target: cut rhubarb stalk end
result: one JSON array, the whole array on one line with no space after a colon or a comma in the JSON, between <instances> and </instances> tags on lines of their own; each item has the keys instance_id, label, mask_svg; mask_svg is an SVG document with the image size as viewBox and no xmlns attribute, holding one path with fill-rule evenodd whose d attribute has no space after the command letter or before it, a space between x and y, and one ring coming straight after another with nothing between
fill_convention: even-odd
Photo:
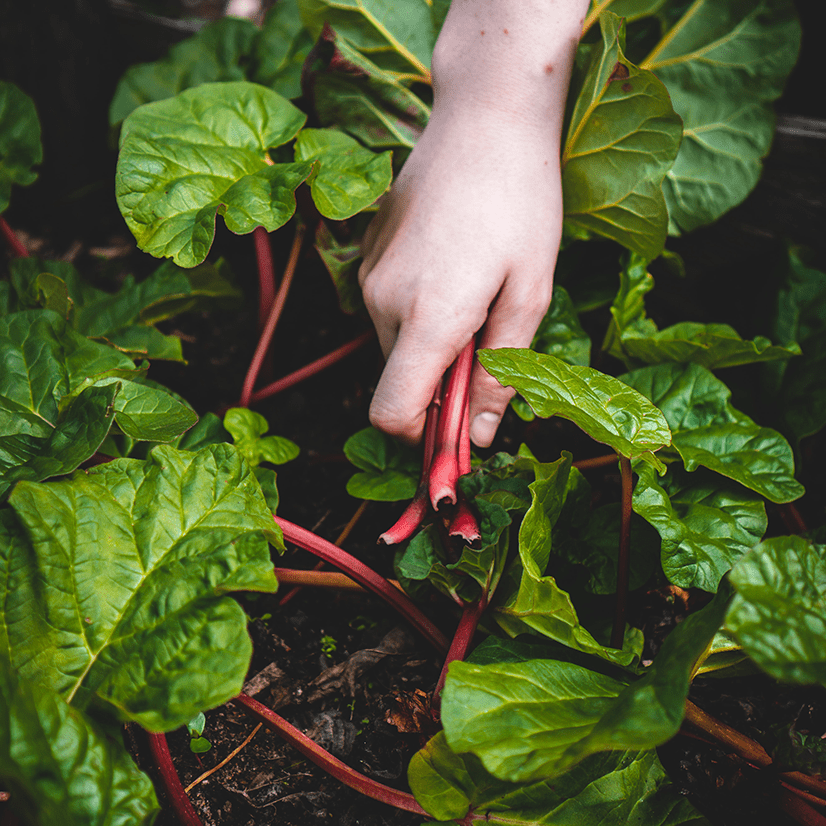
<instances>
[{"instance_id":1,"label":"cut rhubarb stalk end","mask_svg":"<svg viewBox=\"0 0 826 826\"><path fill-rule=\"evenodd\" d=\"M420 526L427 514L428 504L427 490L425 486L420 486L415 496L410 502L397 522L389 529L380 535L378 542L389 546L398 544L410 538Z\"/></svg>"},{"instance_id":2,"label":"cut rhubarb stalk end","mask_svg":"<svg viewBox=\"0 0 826 826\"><path fill-rule=\"evenodd\" d=\"M457 510L450 524L449 531L450 538L460 538L465 544L478 550L481 545L481 533L475 516L469 504L465 498L461 496Z\"/></svg>"}]
</instances>

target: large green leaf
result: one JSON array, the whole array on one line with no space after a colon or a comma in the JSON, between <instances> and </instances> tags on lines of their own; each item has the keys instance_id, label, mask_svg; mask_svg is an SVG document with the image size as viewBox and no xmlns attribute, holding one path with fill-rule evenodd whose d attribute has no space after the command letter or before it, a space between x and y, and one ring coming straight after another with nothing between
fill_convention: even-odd
<instances>
[{"instance_id":1,"label":"large green leaf","mask_svg":"<svg viewBox=\"0 0 826 826\"><path fill-rule=\"evenodd\" d=\"M23 824L41 824L45 826L137 826L150 823L160 809L150 779L139 771L123 746L110 736L96 732L82 713L68 705L48 686L10 674L0 658L0 785L12 794L7 804Z\"/></svg>"},{"instance_id":2,"label":"large green leaf","mask_svg":"<svg viewBox=\"0 0 826 826\"><path fill-rule=\"evenodd\" d=\"M726 626L736 637L750 657L777 680L799 683L817 683L826 686L826 546L813 544L800 537L776 537L763 542L740 560L731 573L731 580L737 592L726 619Z\"/></svg>"},{"instance_id":3,"label":"large green leaf","mask_svg":"<svg viewBox=\"0 0 826 826\"><path fill-rule=\"evenodd\" d=\"M430 115L430 108L415 94L404 86L393 73L385 71L364 56L338 33L325 27L314 50L315 59L307 70L306 81L311 91L315 110L323 126L335 126L349 133L371 148L380 149L399 147L411 149L426 125Z\"/></svg>"},{"instance_id":4,"label":"large green leaf","mask_svg":"<svg viewBox=\"0 0 826 826\"><path fill-rule=\"evenodd\" d=\"M682 117L684 125L683 143L676 161L666 177L664 191L668 204L671 232L678 233L711 222L744 199L757 182L761 171L761 160L767 153L772 139L774 120L770 103L780 95L786 78L796 60L800 38L800 28L792 0L741 0L721 3L716 0L694 0L685 13L667 32L640 66L653 71L665 83L677 113Z\"/></svg>"},{"instance_id":5,"label":"large green leaf","mask_svg":"<svg viewBox=\"0 0 826 826\"><path fill-rule=\"evenodd\" d=\"M662 411L672 432L672 444L690 471L702 465L734 480L775 502L792 501L802 495L804 489L794 477L794 463L791 448L783 437L774 430L759 427L747 416L734 408L730 401L731 391L707 369L697 364L681 365L672 363L643 368L624 375L620 379L647 397Z\"/></svg>"},{"instance_id":6,"label":"large green leaf","mask_svg":"<svg viewBox=\"0 0 826 826\"><path fill-rule=\"evenodd\" d=\"M549 660L536 660L480 666L462 662L451 663L443 695L441 717L449 747L456 753L470 752L480 759L487 771L500 779L521 783L556 777L592 753L609 750L652 748L668 740L677 732L682 721L691 674L722 623L730 595L722 588L710 605L686 619L669 635L656 659L644 676L633 682L604 675L575 664Z\"/></svg>"},{"instance_id":7,"label":"large green leaf","mask_svg":"<svg viewBox=\"0 0 826 826\"><path fill-rule=\"evenodd\" d=\"M263 416L246 408L232 408L225 413L223 425L230 434L236 447L254 469L263 461L275 464L283 464L296 458L300 451L298 445L283 437L273 435L265 436L270 426Z\"/></svg>"},{"instance_id":8,"label":"large green leaf","mask_svg":"<svg viewBox=\"0 0 826 826\"><path fill-rule=\"evenodd\" d=\"M42 436L20 433L0 434L0 500L4 497L10 487L20 480L39 481L58 475L70 473L97 451L109 432L114 414L114 403L121 385L117 383L104 387L90 387L85 389L60 413L48 435Z\"/></svg>"},{"instance_id":9,"label":"large green leaf","mask_svg":"<svg viewBox=\"0 0 826 826\"><path fill-rule=\"evenodd\" d=\"M33 101L14 84L0 80L0 214L8 208L12 184L28 185L34 182L38 174L32 168L42 162L42 147L40 139L40 125Z\"/></svg>"},{"instance_id":10,"label":"large green leaf","mask_svg":"<svg viewBox=\"0 0 826 826\"><path fill-rule=\"evenodd\" d=\"M653 452L669 444L672 436L661 412L637 392L629 392L626 384L587 366L569 365L556 357L527 350L504 348L497 350L479 350L478 357L483 367L503 385L515 387L538 416L545 417L558 415L573 421L594 439L609 446L624 456L641 458L659 468L663 467Z\"/></svg>"},{"instance_id":11,"label":"large green leaf","mask_svg":"<svg viewBox=\"0 0 826 826\"><path fill-rule=\"evenodd\" d=\"M430 79L430 61L436 37L430 6L428 0L395 0L391 3L386 0L298 0L302 21L313 37L318 38L327 23L360 51L382 67L403 78Z\"/></svg>"},{"instance_id":12,"label":"large green leaf","mask_svg":"<svg viewBox=\"0 0 826 826\"><path fill-rule=\"evenodd\" d=\"M683 588L695 587L714 592L721 579L739 558L762 539L768 525L763 500L747 493L739 486L720 482L702 472L689 476L674 464L661 481L649 468L640 465L637 469L639 476L633 499L634 510L654 526L662 538L662 569L670 581Z\"/></svg>"},{"instance_id":13,"label":"large green leaf","mask_svg":"<svg viewBox=\"0 0 826 826\"><path fill-rule=\"evenodd\" d=\"M483 812L494 822L501 821L518 826L552 826L556 824L585 824L598 823L602 826L625 826L630 823L652 826L678 826L707 823L670 782L654 751L636 752L610 752L590 756L572 769L554 780L519 786L491 777L473 755L456 755L448 748L443 732L439 733L412 758L408 771L408 780L418 802L437 820L462 819L468 811Z\"/></svg>"},{"instance_id":14,"label":"large green leaf","mask_svg":"<svg viewBox=\"0 0 826 826\"><path fill-rule=\"evenodd\" d=\"M303 65L313 45L313 39L303 26L296 0L282 0L271 7L267 14L259 35L254 44L253 50L255 66L251 79L271 88L286 98L298 98L301 94L301 75Z\"/></svg>"},{"instance_id":15,"label":"large green leaf","mask_svg":"<svg viewBox=\"0 0 826 826\"><path fill-rule=\"evenodd\" d=\"M668 215L661 187L663 179L677 155L681 138L681 120L674 112L666 89L652 72L634 66L624 55L625 26L623 21L610 11L600 17L602 42L593 46L589 64L577 96L562 153L565 222L578 228L604 235L649 258L653 258L662 250L667 233Z\"/></svg>"},{"instance_id":16,"label":"large green leaf","mask_svg":"<svg viewBox=\"0 0 826 826\"><path fill-rule=\"evenodd\" d=\"M237 590L274 590L276 586L265 536L280 546L281 539L252 470L231 445L214 445L195 453L159 446L146 461L120 459L56 483L18 483L9 500L17 520L6 519L0 548L3 583L2 624L5 634L3 655L23 676L48 685L80 709L102 702L122 719L134 720L151 730L164 731L183 725L199 711L223 703L240 691L252 651L243 610L226 593Z\"/></svg>"},{"instance_id":17,"label":"large green leaf","mask_svg":"<svg viewBox=\"0 0 826 826\"><path fill-rule=\"evenodd\" d=\"M295 145L295 158L297 162L308 162L317 161L318 165L310 180L312 198L321 215L334 220L344 220L373 204L389 187L392 179L391 152L377 154L361 146L356 140L334 129L304 129L299 135Z\"/></svg>"},{"instance_id":18,"label":"large green leaf","mask_svg":"<svg viewBox=\"0 0 826 826\"><path fill-rule=\"evenodd\" d=\"M171 257L180 266L193 266L204 261L214 238L216 214L222 214L230 231L247 234L260 224L271 232L286 223L295 211L294 189L313 171L313 163L271 163L267 151L294 139L307 118L287 100L263 86L239 81L203 84L171 98L139 107L124 121L116 177L116 195L121 212L142 249L154 255Z\"/></svg>"},{"instance_id":19,"label":"large green leaf","mask_svg":"<svg viewBox=\"0 0 826 826\"><path fill-rule=\"evenodd\" d=\"M358 432L349 438L344 445L344 452L349 461L362 470L350 478L347 484L347 493L357 498L381 501L400 501L409 499L415 494L418 487L421 463L415 451L375 428L369 427Z\"/></svg>"},{"instance_id":20,"label":"large green leaf","mask_svg":"<svg viewBox=\"0 0 826 826\"><path fill-rule=\"evenodd\" d=\"M186 89L210 82L245 80L246 76L240 62L249 60L259 29L249 20L227 17L209 23L192 36L171 48L165 57L154 62L135 65L129 68L120 79L109 109L109 124L118 124L140 105L172 97ZM290 6L290 3L279 3L278 6Z\"/></svg>"}]
</instances>

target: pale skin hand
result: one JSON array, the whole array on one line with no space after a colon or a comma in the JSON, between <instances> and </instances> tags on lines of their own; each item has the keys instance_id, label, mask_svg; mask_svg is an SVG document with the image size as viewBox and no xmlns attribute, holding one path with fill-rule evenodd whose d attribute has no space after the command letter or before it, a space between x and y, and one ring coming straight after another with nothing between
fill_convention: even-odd
<instances>
[{"instance_id":1,"label":"pale skin hand","mask_svg":"<svg viewBox=\"0 0 826 826\"><path fill-rule=\"evenodd\" d=\"M360 283L387 362L370 408L372 424L411 443L420 439L427 406L439 379L475 332L481 331L476 347L528 347L549 304L562 220L559 150L561 125L571 67L588 0L453 0L433 58L434 104L430 122L366 233ZM489 446L512 394L476 364L470 394L471 439L479 446Z\"/></svg>"}]
</instances>

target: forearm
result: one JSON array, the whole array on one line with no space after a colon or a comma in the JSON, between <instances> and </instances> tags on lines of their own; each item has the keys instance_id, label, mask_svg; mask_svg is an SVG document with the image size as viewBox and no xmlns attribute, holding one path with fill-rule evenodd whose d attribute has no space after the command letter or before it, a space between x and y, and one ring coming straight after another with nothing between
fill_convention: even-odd
<instances>
[{"instance_id":1,"label":"forearm","mask_svg":"<svg viewBox=\"0 0 826 826\"><path fill-rule=\"evenodd\" d=\"M521 125L559 131L572 64L589 0L454 0L436 45L433 60L434 110L472 107L493 112Z\"/></svg>"}]
</instances>

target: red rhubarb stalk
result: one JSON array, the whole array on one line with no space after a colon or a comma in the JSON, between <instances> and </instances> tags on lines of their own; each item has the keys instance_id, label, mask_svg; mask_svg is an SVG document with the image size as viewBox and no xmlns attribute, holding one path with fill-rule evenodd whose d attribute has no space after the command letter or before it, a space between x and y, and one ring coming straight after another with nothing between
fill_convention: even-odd
<instances>
[{"instance_id":1,"label":"red rhubarb stalk","mask_svg":"<svg viewBox=\"0 0 826 826\"><path fill-rule=\"evenodd\" d=\"M465 496L460 491L458 508L452 519L449 530L449 537L458 537L469 546L477 546L481 541L481 533L475 516ZM469 432L469 408L466 404L461 428L458 455L459 476L471 473L471 454Z\"/></svg>"},{"instance_id":2,"label":"red rhubarb stalk","mask_svg":"<svg viewBox=\"0 0 826 826\"><path fill-rule=\"evenodd\" d=\"M172 760L165 735L161 733L155 733L147 732L149 745L171 804L176 814L183 826L203 826L182 785Z\"/></svg>"},{"instance_id":3,"label":"red rhubarb stalk","mask_svg":"<svg viewBox=\"0 0 826 826\"><path fill-rule=\"evenodd\" d=\"M454 506L457 500L456 483L459 476L459 446L462 423L468 401L470 378L474 355L474 340L472 339L460 353L453 365L443 399L433 459L430 467L429 482L429 494L433 508L437 510L442 503L446 502Z\"/></svg>"},{"instance_id":4,"label":"red rhubarb stalk","mask_svg":"<svg viewBox=\"0 0 826 826\"><path fill-rule=\"evenodd\" d=\"M631 463L630 459L624 456L620 456L620 463L622 478L622 502L617 579L617 594L615 615L610 644L613 648L621 649L623 645L630 570L630 529L632 510L633 483Z\"/></svg>"},{"instance_id":5,"label":"red rhubarb stalk","mask_svg":"<svg viewBox=\"0 0 826 826\"><path fill-rule=\"evenodd\" d=\"M278 516L274 516L274 520L281 528L287 540L310 552L348 574L354 580L384 599L413 625L439 652L446 652L450 646L447 639L407 596L370 568L353 556L313 533Z\"/></svg>"},{"instance_id":6,"label":"red rhubarb stalk","mask_svg":"<svg viewBox=\"0 0 826 826\"><path fill-rule=\"evenodd\" d=\"M441 400L442 381L440 379L426 413L424 436L422 469L419 486L413 498L395 524L387 531L380 535L379 542L388 545L398 544L411 537L421 524L427 514L428 504L428 476L435 446Z\"/></svg>"},{"instance_id":7,"label":"red rhubarb stalk","mask_svg":"<svg viewBox=\"0 0 826 826\"><path fill-rule=\"evenodd\" d=\"M275 274L271 248L269 238L269 234L263 226L258 226L253 230L253 235L259 278L259 309L258 328L259 334L264 330L267 318L274 299L275 291Z\"/></svg>"},{"instance_id":8,"label":"red rhubarb stalk","mask_svg":"<svg viewBox=\"0 0 826 826\"><path fill-rule=\"evenodd\" d=\"M249 696L241 694L232 701L238 705L248 714L262 723L281 737L305 756L329 774L356 791L380 802L427 817L428 813L422 809L411 794L394 789L365 776L347 765L322 748L279 715Z\"/></svg>"},{"instance_id":9,"label":"red rhubarb stalk","mask_svg":"<svg viewBox=\"0 0 826 826\"><path fill-rule=\"evenodd\" d=\"M252 395L254 386L270 345L278 321L282 312L293 277L297 263L305 231L304 225L299 223L296 227L296 231L288 262L277 293L274 299L256 350L246 375L241 395L240 406L248 408Z\"/></svg>"},{"instance_id":10,"label":"red rhubarb stalk","mask_svg":"<svg viewBox=\"0 0 826 826\"><path fill-rule=\"evenodd\" d=\"M29 257L29 252L3 217L0 215L0 232L16 257Z\"/></svg>"},{"instance_id":11,"label":"red rhubarb stalk","mask_svg":"<svg viewBox=\"0 0 826 826\"><path fill-rule=\"evenodd\" d=\"M442 691L444 687L449 665L456 660L462 661L466 656L471 644L481 617L487 606L487 596L483 595L476 602L464 604L462 614L449 650L446 656L433 696L431 704L431 709L438 710Z\"/></svg>"}]
</instances>

